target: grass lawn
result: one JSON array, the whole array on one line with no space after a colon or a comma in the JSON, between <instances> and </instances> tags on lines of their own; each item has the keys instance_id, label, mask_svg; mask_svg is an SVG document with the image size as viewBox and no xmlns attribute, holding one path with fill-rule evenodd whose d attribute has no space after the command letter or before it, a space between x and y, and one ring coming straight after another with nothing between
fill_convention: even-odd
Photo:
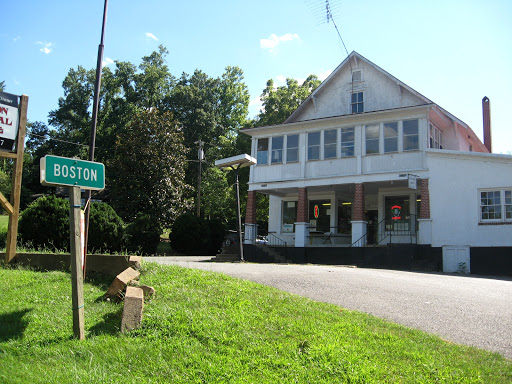
<instances>
[{"instance_id":1,"label":"grass lawn","mask_svg":"<svg viewBox=\"0 0 512 384\"><path fill-rule=\"evenodd\" d=\"M0 215L0 228L4 228L3 227L7 228L8 226L8 224L9 216L5 214L1 214L3 215Z\"/></svg>"},{"instance_id":2,"label":"grass lawn","mask_svg":"<svg viewBox=\"0 0 512 384\"><path fill-rule=\"evenodd\" d=\"M112 279L99 276L89 276L84 286L86 341L72 339L71 290L70 275L64 272L41 272L0 267L0 383L317 383L512 383L512 362L497 354L447 343L436 337L377 319L371 316L289 294L272 288L210 272L144 263L141 282L155 287L157 295L145 305L142 328L123 335L119 333L122 304L103 300L102 296Z\"/></svg>"}]
</instances>

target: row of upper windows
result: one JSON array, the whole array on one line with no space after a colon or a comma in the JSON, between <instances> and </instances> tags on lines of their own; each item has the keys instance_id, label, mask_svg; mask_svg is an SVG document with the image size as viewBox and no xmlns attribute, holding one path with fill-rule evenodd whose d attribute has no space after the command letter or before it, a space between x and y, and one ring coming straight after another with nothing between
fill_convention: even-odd
<instances>
[{"instance_id":1,"label":"row of upper windows","mask_svg":"<svg viewBox=\"0 0 512 384\"><path fill-rule=\"evenodd\" d=\"M419 123L417 119L394 122L389 122L364 126L365 155L419 150ZM311 132L307 133L307 160L322 160L349 157L354 156L355 134L356 127L347 127ZM299 162L299 134L276 136L269 138L257 138L257 149L256 153L257 163L261 165L274 164Z\"/></svg>"}]
</instances>

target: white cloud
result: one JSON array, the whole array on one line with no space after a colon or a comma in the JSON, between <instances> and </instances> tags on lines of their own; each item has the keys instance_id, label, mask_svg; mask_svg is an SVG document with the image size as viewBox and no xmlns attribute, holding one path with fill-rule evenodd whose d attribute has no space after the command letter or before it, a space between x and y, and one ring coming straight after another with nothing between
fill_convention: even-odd
<instances>
[{"instance_id":1,"label":"white cloud","mask_svg":"<svg viewBox=\"0 0 512 384\"><path fill-rule=\"evenodd\" d=\"M283 75L280 75L276 76L276 85L278 86L287 84L286 83L286 77Z\"/></svg>"},{"instance_id":2,"label":"white cloud","mask_svg":"<svg viewBox=\"0 0 512 384\"><path fill-rule=\"evenodd\" d=\"M295 40L295 39L300 40L300 36L296 33L292 34L288 33L281 36L277 36L276 34L272 34L266 39L260 39L260 47L264 49L268 49L272 53L278 53L278 46L281 42L285 42Z\"/></svg>"},{"instance_id":3,"label":"white cloud","mask_svg":"<svg viewBox=\"0 0 512 384\"><path fill-rule=\"evenodd\" d=\"M104 67L114 63L114 60L111 59L107 57L107 58L104 59L102 63L102 67Z\"/></svg>"},{"instance_id":4,"label":"white cloud","mask_svg":"<svg viewBox=\"0 0 512 384\"><path fill-rule=\"evenodd\" d=\"M22 38L20 37L22 36L17 35L17 36L13 38L13 42L15 43Z\"/></svg>"},{"instance_id":5,"label":"white cloud","mask_svg":"<svg viewBox=\"0 0 512 384\"><path fill-rule=\"evenodd\" d=\"M47 42L37 41L36 44L41 46L43 47L39 50L45 54L48 54L52 52L53 43Z\"/></svg>"},{"instance_id":6,"label":"white cloud","mask_svg":"<svg viewBox=\"0 0 512 384\"><path fill-rule=\"evenodd\" d=\"M154 34L147 32L146 31L145 36L148 38L152 39L156 41L158 41L158 39Z\"/></svg>"}]
</instances>

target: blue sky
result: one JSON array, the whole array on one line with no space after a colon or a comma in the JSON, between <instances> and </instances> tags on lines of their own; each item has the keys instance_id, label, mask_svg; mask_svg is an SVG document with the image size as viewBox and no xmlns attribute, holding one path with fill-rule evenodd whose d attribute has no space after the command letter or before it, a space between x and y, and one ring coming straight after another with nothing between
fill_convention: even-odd
<instances>
[{"instance_id":1,"label":"blue sky","mask_svg":"<svg viewBox=\"0 0 512 384\"><path fill-rule=\"evenodd\" d=\"M183 72L191 73L197 68L212 76L220 76L228 65L242 67L251 96L251 117L258 113L258 97L271 77L279 86L287 76L302 80L313 73L323 79L347 57L332 23L327 24L323 17L325 0L261 0L257 1L231 0L208 1L128 0L109 0L105 41L104 61L109 65L115 60L139 64L141 58L163 45L170 51L167 63L173 75L178 76ZM512 2L508 0L466 1L357 1L331 0L335 20L350 53L353 49L470 125L478 136L482 138L482 98L487 95L491 101L493 153L512 153L512 125L508 114L512 75ZM6 81L6 93L30 95L28 117L30 121L47 121L48 112L57 108L58 98L63 95L61 84L69 69L81 65L88 69L96 67L104 0L19 0L2 2L0 81Z\"/></svg>"}]
</instances>

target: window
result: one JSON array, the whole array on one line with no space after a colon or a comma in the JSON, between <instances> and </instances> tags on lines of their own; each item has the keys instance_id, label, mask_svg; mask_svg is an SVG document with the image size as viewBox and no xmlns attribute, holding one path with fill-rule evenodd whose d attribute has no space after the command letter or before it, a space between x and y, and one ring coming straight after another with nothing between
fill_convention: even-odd
<instances>
[{"instance_id":1,"label":"window","mask_svg":"<svg viewBox=\"0 0 512 384\"><path fill-rule=\"evenodd\" d=\"M258 139L257 144L257 164L263 165L264 164L268 164L268 138L263 138L265 139Z\"/></svg>"},{"instance_id":2,"label":"window","mask_svg":"<svg viewBox=\"0 0 512 384\"><path fill-rule=\"evenodd\" d=\"M335 158L337 157L337 129L332 129L334 130L328 130L324 131L324 159Z\"/></svg>"},{"instance_id":3,"label":"window","mask_svg":"<svg viewBox=\"0 0 512 384\"><path fill-rule=\"evenodd\" d=\"M437 149L441 149L443 148L442 143L442 132L436 127L432 124L429 124L429 133L430 137L429 146L431 148Z\"/></svg>"},{"instance_id":4,"label":"window","mask_svg":"<svg viewBox=\"0 0 512 384\"><path fill-rule=\"evenodd\" d=\"M294 224L297 218L297 201L283 201L282 218L282 233L290 233L294 232Z\"/></svg>"},{"instance_id":5,"label":"window","mask_svg":"<svg viewBox=\"0 0 512 384\"><path fill-rule=\"evenodd\" d=\"M494 190L480 191L480 222L499 222L508 221L512 222L512 189L498 189Z\"/></svg>"},{"instance_id":6,"label":"window","mask_svg":"<svg viewBox=\"0 0 512 384\"><path fill-rule=\"evenodd\" d=\"M298 149L299 135L288 135L287 138L287 150L286 161L287 163L292 162L297 162L298 160Z\"/></svg>"},{"instance_id":7,"label":"window","mask_svg":"<svg viewBox=\"0 0 512 384\"><path fill-rule=\"evenodd\" d=\"M331 203L330 200L313 200L309 202L309 211L310 227L310 231L330 232Z\"/></svg>"},{"instance_id":8,"label":"window","mask_svg":"<svg viewBox=\"0 0 512 384\"><path fill-rule=\"evenodd\" d=\"M379 152L379 142L380 130L379 125L368 125L365 130L366 142L366 154L378 154Z\"/></svg>"},{"instance_id":9,"label":"window","mask_svg":"<svg viewBox=\"0 0 512 384\"><path fill-rule=\"evenodd\" d=\"M308 160L316 160L320 159L320 132L310 132L312 133L308 133Z\"/></svg>"},{"instance_id":10,"label":"window","mask_svg":"<svg viewBox=\"0 0 512 384\"><path fill-rule=\"evenodd\" d=\"M271 163L273 164L282 163L283 161L283 148L284 138L283 136L279 136L277 137L273 137L272 140L271 146L272 150Z\"/></svg>"},{"instance_id":11,"label":"window","mask_svg":"<svg viewBox=\"0 0 512 384\"><path fill-rule=\"evenodd\" d=\"M364 111L363 92L356 92L351 94L351 110L353 114L356 113L363 113Z\"/></svg>"},{"instance_id":12,"label":"window","mask_svg":"<svg viewBox=\"0 0 512 384\"><path fill-rule=\"evenodd\" d=\"M418 150L419 148L419 139L418 124L418 120L417 119L413 120L407 120L403 121L403 151Z\"/></svg>"},{"instance_id":13,"label":"window","mask_svg":"<svg viewBox=\"0 0 512 384\"><path fill-rule=\"evenodd\" d=\"M354 127L349 127L351 128L342 128L341 131L341 156L343 157L347 157L354 156Z\"/></svg>"},{"instance_id":14,"label":"window","mask_svg":"<svg viewBox=\"0 0 512 384\"><path fill-rule=\"evenodd\" d=\"M393 122L391 123L384 123L384 153L394 152L398 152L398 122Z\"/></svg>"},{"instance_id":15,"label":"window","mask_svg":"<svg viewBox=\"0 0 512 384\"><path fill-rule=\"evenodd\" d=\"M385 231L408 231L410 228L411 217L410 212L410 204L408 196L385 196Z\"/></svg>"}]
</instances>

